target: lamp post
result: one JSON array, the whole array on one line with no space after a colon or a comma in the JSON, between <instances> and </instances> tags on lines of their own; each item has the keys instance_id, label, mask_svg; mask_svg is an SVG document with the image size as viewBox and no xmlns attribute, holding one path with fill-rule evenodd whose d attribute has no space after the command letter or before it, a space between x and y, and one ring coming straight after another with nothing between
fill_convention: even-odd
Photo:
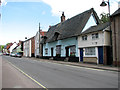
<instances>
[{"instance_id":1,"label":"lamp post","mask_svg":"<svg viewBox=\"0 0 120 90\"><path fill-rule=\"evenodd\" d=\"M110 14L110 1L108 0L109 1L105 1L103 0L101 4L99 5L102 7L107 6L108 3L108 13L109 11L108 15L109 13L109 18L110 30L110 56L111 54L110 60L111 60L110 64L114 63L113 62L113 58L112 47L112 32L111 27Z\"/></svg>"},{"instance_id":2,"label":"lamp post","mask_svg":"<svg viewBox=\"0 0 120 90\"><path fill-rule=\"evenodd\" d=\"M41 56L40 49L41 49L40 44L40 22L39 25L39 58Z\"/></svg>"}]
</instances>

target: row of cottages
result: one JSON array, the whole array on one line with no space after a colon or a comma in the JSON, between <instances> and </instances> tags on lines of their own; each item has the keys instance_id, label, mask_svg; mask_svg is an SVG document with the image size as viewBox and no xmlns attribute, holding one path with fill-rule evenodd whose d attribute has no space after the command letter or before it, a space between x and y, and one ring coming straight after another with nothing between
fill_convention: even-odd
<instances>
[{"instance_id":1,"label":"row of cottages","mask_svg":"<svg viewBox=\"0 0 120 90\"><path fill-rule=\"evenodd\" d=\"M44 36L46 32L45 32L41 30L39 30L36 34L36 35L31 38L28 39L23 42L23 53L24 51L23 56L28 57L42 57L43 56L42 52L43 48L42 49L42 44L40 44L40 40L41 41L43 36ZM39 33L40 31L40 35Z\"/></svg>"},{"instance_id":2,"label":"row of cottages","mask_svg":"<svg viewBox=\"0 0 120 90\"><path fill-rule=\"evenodd\" d=\"M19 42L16 47L12 50L12 53L21 53L23 56L23 41L19 41Z\"/></svg>"},{"instance_id":3,"label":"row of cottages","mask_svg":"<svg viewBox=\"0 0 120 90\"><path fill-rule=\"evenodd\" d=\"M12 53L14 48L18 46L18 45L15 41L12 46L9 48L10 54Z\"/></svg>"},{"instance_id":4,"label":"row of cottages","mask_svg":"<svg viewBox=\"0 0 120 90\"><path fill-rule=\"evenodd\" d=\"M6 54L10 54L9 48L14 44L12 43L8 43L8 44L4 46L3 53Z\"/></svg>"},{"instance_id":5,"label":"row of cottages","mask_svg":"<svg viewBox=\"0 0 120 90\"><path fill-rule=\"evenodd\" d=\"M19 43L13 42L15 43L9 43L6 45L5 46L3 50L3 53L8 54L8 55L12 53L19 53L17 52L23 53L23 41L19 41Z\"/></svg>"},{"instance_id":6,"label":"row of cottages","mask_svg":"<svg viewBox=\"0 0 120 90\"><path fill-rule=\"evenodd\" d=\"M108 55L110 43L109 36L109 23L101 24L101 23L96 13L92 7L91 9L77 15L69 19L65 20L64 11L62 14L61 18L61 22L55 25L50 27L46 35L45 37L44 35L42 42L41 40L41 44L43 44L43 58L48 58L57 60L61 60L75 62L86 62L100 64L106 64L106 63L108 60Z\"/></svg>"}]
</instances>

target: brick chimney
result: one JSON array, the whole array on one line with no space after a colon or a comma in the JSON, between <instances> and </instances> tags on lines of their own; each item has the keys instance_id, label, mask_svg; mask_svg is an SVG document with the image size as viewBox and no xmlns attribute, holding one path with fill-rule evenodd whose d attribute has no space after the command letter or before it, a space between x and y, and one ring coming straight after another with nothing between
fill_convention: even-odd
<instances>
[{"instance_id":1,"label":"brick chimney","mask_svg":"<svg viewBox=\"0 0 120 90\"><path fill-rule=\"evenodd\" d=\"M66 21L65 20L64 12L62 12L61 21L62 22Z\"/></svg>"}]
</instances>

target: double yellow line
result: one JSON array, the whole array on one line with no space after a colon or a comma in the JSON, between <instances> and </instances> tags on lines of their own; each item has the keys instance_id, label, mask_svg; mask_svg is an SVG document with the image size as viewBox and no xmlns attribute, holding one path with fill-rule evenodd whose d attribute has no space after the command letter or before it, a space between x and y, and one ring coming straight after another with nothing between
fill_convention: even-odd
<instances>
[{"instance_id":1,"label":"double yellow line","mask_svg":"<svg viewBox=\"0 0 120 90\"><path fill-rule=\"evenodd\" d=\"M47 90L49 90L47 88L37 81L27 74L17 67L11 63L12 62L6 61L10 64L15 68L26 76L37 84L43 88Z\"/></svg>"}]
</instances>

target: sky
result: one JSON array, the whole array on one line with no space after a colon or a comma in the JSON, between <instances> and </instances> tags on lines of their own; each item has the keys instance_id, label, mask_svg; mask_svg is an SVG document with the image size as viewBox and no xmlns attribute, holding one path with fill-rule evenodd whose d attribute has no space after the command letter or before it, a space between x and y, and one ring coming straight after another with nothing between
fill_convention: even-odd
<instances>
[{"instance_id":1,"label":"sky","mask_svg":"<svg viewBox=\"0 0 120 90\"><path fill-rule=\"evenodd\" d=\"M48 31L49 26L55 25L56 24L60 22L60 17L63 11L64 11L66 18L67 19L72 17L85 11L91 9L89 8L94 8L94 9L97 13L99 17L102 12L108 13L108 7L100 7L100 2L101 4L102 0L2 0L2 4L0 8L1 17L0 21L0 45L5 45L6 43L15 42L19 42L19 40L25 41L25 37L30 38L36 35L36 34L39 29L39 24L40 22L41 29L44 31ZM118 8L118 4L119 0L110 0L110 8L111 14L117 10Z\"/></svg>"}]
</instances>

